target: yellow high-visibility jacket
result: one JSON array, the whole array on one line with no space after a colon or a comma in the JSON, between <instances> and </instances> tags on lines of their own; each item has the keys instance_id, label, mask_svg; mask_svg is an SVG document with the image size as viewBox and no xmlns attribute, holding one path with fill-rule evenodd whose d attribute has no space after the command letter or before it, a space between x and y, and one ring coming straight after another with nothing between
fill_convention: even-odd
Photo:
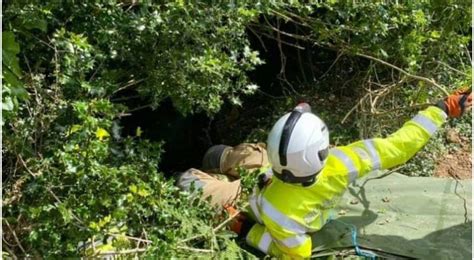
<instances>
[{"instance_id":1,"label":"yellow high-visibility jacket","mask_svg":"<svg viewBox=\"0 0 474 260\"><path fill-rule=\"evenodd\" d=\"M349 184L357 178L377 169L387 169L405 163L423 147L434 133L445 121L447 117L446 113L438 107L431 106L420 112L400 129L386 138L376 138L359 141L346 146L335 147L331 149L325 165L314 184L304 187L302 185L285 183L277 178L273 178L271 183L261 190L255 189L253 194L250 198L250 212L257 222L250 230L246 237L247 243L265 253L275 256L310 257L312 248L311 237L307 234L320 230L329 219L330 210L336 206Z\"/></svg>"}]
</instances>

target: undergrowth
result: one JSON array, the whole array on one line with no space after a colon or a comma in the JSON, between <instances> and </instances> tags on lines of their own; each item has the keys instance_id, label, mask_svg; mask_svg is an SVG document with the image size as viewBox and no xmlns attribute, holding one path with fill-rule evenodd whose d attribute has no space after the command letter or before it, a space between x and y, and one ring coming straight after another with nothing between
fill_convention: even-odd
<instances>
[{"instance_id":1,"label":"undergrowth","mask_svg":"<svg viewBox=\"0 0 474 260\"><path fill-rule=\"evenodd\" d=\"M163 141L146 139L139 127L128 135L123 134L123 119L144 108L156 108L168 99L175 110L185 115L201 112L216 119L222 142L232 145L246 141L264 141L272 123L300 101L307 101L329 126L332 144L342 145L364 138L389 134L428 103L436 101L461 85L470 85L470 3L444 3L430 2L390 3L331 1L311 4L295 2L243 1L211 5L182 1L173 2L119 1L84 2L44 1L34 4L18 1L6 1L3 6L2 59L2 107L3 249L12 258L47 258L92 257L102 253L126 258L138 255L153 258L252 258L253 254L237 245L234 236L222 224L228 216L212 208L198 196L180 191L160 170ZM442 131L404 169L405 173L430 176L435 158L447 148ZM469 117L449 122L467 140L472 141ZM243 178L245 191L249 193L256 180Z\"/></svg>"}]
</instances>

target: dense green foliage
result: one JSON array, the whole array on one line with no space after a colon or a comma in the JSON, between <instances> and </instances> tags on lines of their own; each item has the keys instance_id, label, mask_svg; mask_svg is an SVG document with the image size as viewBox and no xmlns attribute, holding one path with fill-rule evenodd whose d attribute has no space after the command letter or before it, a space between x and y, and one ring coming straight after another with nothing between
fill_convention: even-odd
<instances>
[{"instance_id":1,"label":"dense green foliage","mask_svg":"<svg viewBox=\"0 0 474 260\"><path fill-rule=\"evenodd\" d=\"M124 234L153 240L149 253L163 256L182 254L177 247L178 241L194 234L211 234L215 219L209 207L195 198L183 194L161 175L157 170L162 145L141 139L139 130L134 137L121 136L120 116L132 108L111 102L111 96L125 88L136 87L154 107L164 98L170 97L178 109L184 112L199 110L216 112L224 100L238 100L238 95L252 93L252 88L248 86L245 71L260 63L257 54L250 50L244 31L246 23L256 14L243 8L230 8L225 5L208 8L177 3L132 6L114 3L87 3L71 5L53 2L37 5L11 4L5 8L4 31L4 129L4 217L11 227L7 236L10 242L15 229L26 252L15 246L15 252L41 256L82 254L78 249L80 242L105 240L112 234ZM220 242L215 238L201 246L217 247ZM135 249L136 243L126 245Z\"/></svg>"},{"instance_id":2,"label":"dense green foliage","mask_svg":"<svg viewBox=\"0 0 474 260\"><path fill-rule=\"evenodd\" d=\"M122 135L121 118L143 107L158 107L165 98L171 100L174 107L184 114L202 112L219 117L224 103L241 110L245 122L240 127L224 129L234 132L232 142L265 140L265 134L275 119L301 98L307 99L333 130L332 142L340 144L362 137L388 133L397 127L416 109L443 96L442 86L449 91L463 84L470 85L470 5L426 3L399 4L330 2L317 4L276 4L241 1L211 5L184 1L155 3L128 1L85 1L74 4L52 1L26 5L20 1L4 4L2 61L3 211L4 249L11 254L50 257L85 255L87 246L78 245L114 238L114 249L147 249L146 254L165 257L198 254L235 258L248 253L239 248L228 231L213 229L223 220L204 202L177 189L159 170L162 142L144 138L139 128L133 136ZM271 87L249 79L249 72L261 66L277 67L279 85ZM250 43L250 37L258 37L257 44L272 45L280 63L265 60ZM125 91L136 92L145 103L135 108L122 101ZM461 133L471 132L469 121L463 120ZM386 61L399 69L382 64L380 60ZM246 177L245 182L250 187L254 182ZM354 106L344 123L340 123ZM185 240L197 235L198 239Z\"/></svg>"}]
</instances>

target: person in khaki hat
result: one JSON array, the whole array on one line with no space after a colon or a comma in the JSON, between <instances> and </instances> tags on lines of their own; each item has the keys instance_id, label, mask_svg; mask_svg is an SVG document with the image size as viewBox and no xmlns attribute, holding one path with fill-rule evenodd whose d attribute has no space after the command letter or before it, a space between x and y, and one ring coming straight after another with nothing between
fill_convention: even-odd
<instances>
[{"instance_id":1,"label":"person in khaki hat","mask_svg":"<svg viewBox=\"0 0 474 260\"><path fill-rule=\"evenodd\" d=\"M241 185L240 181L239 168L247 170L250 172L258 174L270 167L267 156L266 148L264 143L243 143L233 147L225 145L216 145L209 148L204 156L201 170L195 168L191 168L177 176L177 186L186 191L190 191L192 186L196 189L202 189L202 195L203 199L209 198L212 205L224 208L235 204L241 193Z\"/></svg>"}]
</instances>

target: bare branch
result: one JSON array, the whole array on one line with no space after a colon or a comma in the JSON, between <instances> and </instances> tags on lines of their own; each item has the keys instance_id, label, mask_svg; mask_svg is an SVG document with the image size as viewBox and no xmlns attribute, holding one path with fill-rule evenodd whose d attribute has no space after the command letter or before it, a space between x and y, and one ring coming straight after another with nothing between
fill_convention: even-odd
<instances>
[{"instance_id":1,"label":"bare branch","mask_svg":"<svg viewBox=\"0 0 474 260\"><path fill-rule=\"evenodd\" d=\"M138 111L143 109L150 108L151 106L151 104L145 104L147 105L143 105L132 109L128 111L127 112L126 114Z\"/></svg>"},{"instance_id":2,"label":"bare branch","mask_svg":"<svg viewBox=\"0 0 474 260\"><path fill-rule=\"evenodd\" d=\"M251 26L247 26L247 27L249 30L250 31L256 36L265 52L269 52L268 51L262 39L255 31L255 30L252 29Z\"/></svg>"},{"instance_id":3,"label":"bare branch","mask_svg":"<svg viewBox=\"0 0 474 260\"><path fill-rule=\"evenodd\" d=\"M281 43L285 45L293 47L301 50L305 50L305 47L304 47L291 43L288 42L280 39ZM260 32L263 36L265 36L270 39L274 40L278 40L277 38L271 35L266 33Z\"/></svg>"},{"instance_id":4,"label":"bare branch","mask_svg":"<svg viewBox=\"0 0 474 260\"><path fill-rule=\"evenodd\" d=\"M445 94L449 96L449 92L442 86L437 83L432 79L412 74L392 64L372 56L360 53L356 53L355 55L369 59L377 62L392 68L406 75L406 76L426 82L436 87Z\"/></svg>"},{"instance_id":5,"label":"bare branch","mask_svg":"<svg viewBox=\"0 0 474 260\"><path fill-rule=\"evenodd\" d=\"M5 249L8 253L10 256L11 257L15 260L19 258L14 254L14 253L8 246L4 245L2 245L2 249ZM4 255L3 257L5 257Z\"/></svg>"},{"instance_id":6,"label":"bare branch","mask_svg":"<svg viewBox=\"0 0 474 260\"><path fill-rule=\"evenodd\" d=\"M205 249L201 249L195 248L184 246L179 246L176 248L181 249L182 249L195 252L202 253L211 253L215 252L213 250Z\"/></svg>"},{"instance_id":7,"label":"bare branch","mask_svg":"<svg viewBox=\"0 0 474 260\"><path fill-rule=\"evenodd\" d=\"M23 247L21 243L16 234L16 233L11 227L7 219L5 218L3 218L4 221L7 226L11 232L18 246L22 252L25 256L27 255L26 251Z\"/></svg>"},{"instance_id":8,"label":"bare branch","mask_svg":"<svg viewBox=\"0 0 474 260\"><path fill-rule=\"evenodd\" d=\"M443 62L436 60L438 61L434 61L437 63L446 67L451 70L463 75L468 76L470 75L466 73L454 68L447 64Z\"/></svg>"},{"instance_id":9,"label":"bare branch","mask_svg":"<svg viewBox=\"0 0 474 260\"><path fill-rule=\"evenodd\" d=\"M336 58L327 70L323 74L320 78L319 80L323 79L329 72L337 62L341 56L342 56L343 52L339 52L337 57Z\"/></svg>"},{"instance_id":10,"label":"bare branch","mask_svg":"<svg viewBox=\"0 0 474 260\"><path fill-rule=\"evenodd\" d=\"M116 93L121 91L130 87L138 84L146 80L145 79L145 78L137 80L133 79L129 80L125 85L119 88L112 93L112 94L116 94Z\"/></svg>"},{"instance_id":11,"label":"bare branch","mask_svg":"<svg viewBox=\"0 0 474 260\"><path fill-rule=\"evenodd\" d=\"M365 96L361 98L356 104L356 105L353 106L344 117L341 122L342 125L347 119L357 108L357 107L361 105L364 100L369 94L368 92L367 94L363 95Z\"/></svg>"}]
</instances>

